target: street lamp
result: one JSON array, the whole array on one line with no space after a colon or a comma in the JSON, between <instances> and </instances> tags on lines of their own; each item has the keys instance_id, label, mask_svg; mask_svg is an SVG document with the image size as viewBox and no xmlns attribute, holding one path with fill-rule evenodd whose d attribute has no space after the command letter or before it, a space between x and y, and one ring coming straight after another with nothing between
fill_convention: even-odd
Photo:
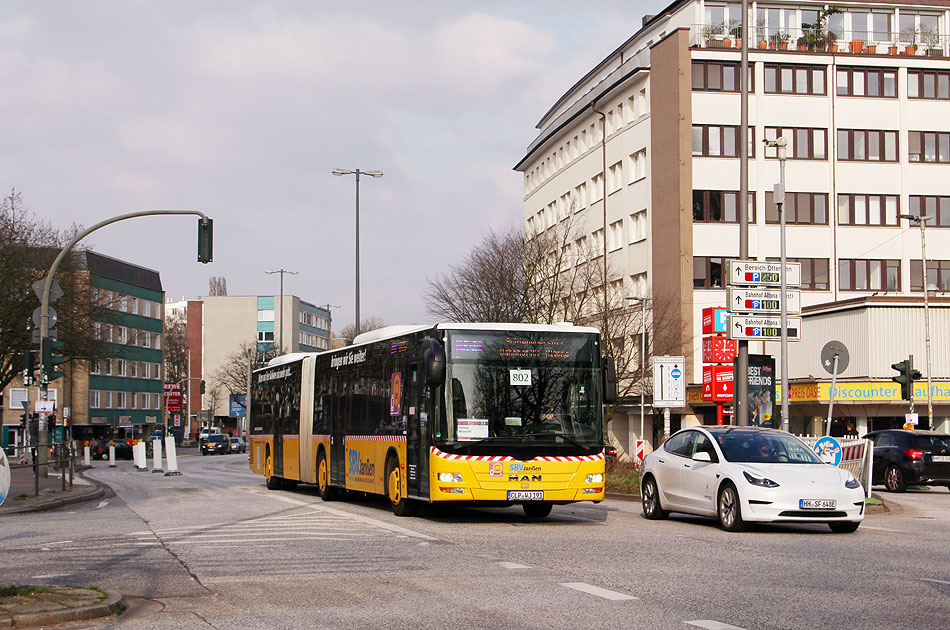
<instances>
[{"instance_id":1,"label":"street lamp","mask_svg":"<svg viewBox=\"0 0 950 630\"><path fill-rule=\"evenodd\" d=\"M925 227L927 221L933 220L933 216L925 215L899 214L899 218L906 218L920 227L922 254L923 283L925 314L925 344L927 373L928 426L933 430L932 392L931 394L932 382L931 347L930 334L928 267L925 236Z\"/></svg>"},{"instance_id":2,"label":"street lamp","mask_svg":"<svg viewBox=\"0 0 950 630\"><path fill-rule=\"evenodd\" d=\"M644 440L644 402L645 392L644 388L645 370L646 330L645 308L646 302L651 301L651 298L633 296L625 299L639 302L641 309L641 329L640 374L640 428L639 439ZM634 458L638 457L635 448Z\"/></svg>"},{"instance_id":3,"label":"street lamp","mask_svg":"<svg viewBox=\"0 0 950 630\"><path fill-rule=\"evenodd\" d=\"M331 308L340 308L340 305L336 305L328 303L320 306L327 311L328 315L328 324L327 328L328 336L328 350L332 344L332 315Z\"/></svg>"},{"instance_id":4,"label":"street lamp","mask_svg":"<svg viewBox=\"0 0 950 630\"><path fill-rule=\"evenodd\" d=\"M298 272L293 270L286 270L282 268L278 270L266 270L265 274L280 274L280 296L278 322L279 332L279 349L277 353L278 355L283 353L282 334L283 327L282 316L283 288L283 278L284 274L298 275Z\"/></svg>"},{"instance_id":5,"label":"street lamp","mask_svg":"<svg viewBox=\"0 0 950 630\"><path fill-rule=\"evenodd\" d=\"M784 210L785 182L785 168L787 156L787 140L781 136L774 140L763 139L766 146L776 148L780 166L780 182L774 186L774 201L777 205L780 219L780 263L781 267L780 280L780 319L782 404L781 408L783 427L785 431L789 431L789 403L788 374L787 301L786 234L786 214ZM741 375L742 380L747 379L746 375Z\"/></svg>"},{"instance_id":6,"label":"street lamp","mask_svg":"<svg viewBox=\"0 0 950 630\"><path fill-rule=\"evenodd\" d=\"M333 176L355 175L356 187L355 230L355 329L354 336L360 334L360 284L359 261L359 189L360 175L366 175L375 178L382 178L383 172L377 170L365 171L358 169L352 170L336 168L332 172Z\"/></svg>"}]
</instances>

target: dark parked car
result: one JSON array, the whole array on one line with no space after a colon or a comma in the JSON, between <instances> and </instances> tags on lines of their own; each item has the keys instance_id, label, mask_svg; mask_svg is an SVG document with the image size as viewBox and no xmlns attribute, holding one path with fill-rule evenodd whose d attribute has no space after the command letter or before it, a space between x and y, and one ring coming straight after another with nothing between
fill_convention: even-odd
<instances>
[{"instance_id":1,"label":"dark parked car","mask_svg":"<svg viewBox=\"0 0 950 630\"><path fill-rule=\"evenodd\" d=\"M110 440L98 440L91 445L90 450L92 459L101 460L105 460L109 458L109 452ZM115 458L120 459L133 460L133 454L132 447L124 440L116 440L111 443L115 445Z\"/></svg>"},{"instance_id":2,"label":"dark parked car","mask_svg":"<svg viewBox=\"0 0 950 630\"><path fill-rule=\"evenodd\" d=\"M213 454L225 454L230 452L231 443L229 438L227 435L219 434L212 434L205 438L201 445L201 451L202 455Z\"/></svg>"},{"instance_id":3,"label":"dark parked car","mask_svg":"<svg viewBox=\"0 0 950 630\"><path fill-rule=\"evenodd\" d=\"M950 435L926 431L919 431L894 429L871 432L864 437L874 442L872 477L872 484L884 484L890 492L903 492L907 485L950 486Z\"/></svg>"}]
</instances>

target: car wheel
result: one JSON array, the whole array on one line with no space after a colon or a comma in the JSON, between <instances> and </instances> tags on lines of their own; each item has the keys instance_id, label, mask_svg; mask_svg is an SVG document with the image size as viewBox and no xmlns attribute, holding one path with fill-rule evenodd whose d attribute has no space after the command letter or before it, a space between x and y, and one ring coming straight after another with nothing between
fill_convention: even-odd
<instances>
[{"instance_id":1,"label":"car wheel","mask_svg":"<svg viewBox=\"0 0 950 630\"><path fill-rule=\"evenodd\" d=\"M889 492L903 492L906 490L906 486L903 474L899 467L892 465L885 470L885 485Z\"/></svg>"},{"instance_id":2,"label":"car wheel","mask_svg":"<svg viewBox=\"0 0 950 630\"><path fill-rule=\"evenodd\" d=\"M386 489L394 514L401 517L412 516L415 512L415 506L405 495L405 488L398 463L398 460L394 457L387 459L386 472L386 478L387 482Z\"/></svg>"},{"instance_id":3,"label":"car wheel","mask_svg":"<svg viewBox=\"0 0 950 630\"><path fill-rule=\"evenodd\" d=\"M831 530L836 533L854 533L858 528L861 522L830 522L828 524Z\"/></svg>"},{"instance_id":4,"label":"car wheel","mask_svg":"<svg viewBox=\"0 0 950 630\"><path fill-rule=\"evenodd\" d=\"M338 494L335 488L329 485L329 472L327 460L325 452L321 451L318 457L316 472L317 483L321 496L324 501L332 501L338 499Z\"/></svg>"},{"instance_id":5,"label":"car wheel","mask_svg":"<svg viewBox=\"0 0 950 630\"><path fill-rule=\"evenodd\" d=\"M550 503L543 502L539 503L526 503L522 505L523 510L526 516L530 518L545 518L551 513L553 505Z\"/></svg>"},{"instance_id":6,"label":"car wheel","mask_svg":"<svg viewBox=\"0 0 950 630\"><path fill-rule=\"evenodd\" d=\"M745 524L741 515L741 508L739 496L735 486L730 483L725 483L720 490L717 505L717 512L721 526L727 531L734 532L745 530Z\"/></svg>"},{"instance_id":7,"label":"car wheel","mask_svg":"<svg viewBox=\"0 0 950 630\"><path fill-rule=\"evenodd\" d=\"M641 488L642 508L644 517L650 520L659 520L667 518L670 513L662 508L655 479L651 476L645 479Z\"/></svg>"}]
</instances>

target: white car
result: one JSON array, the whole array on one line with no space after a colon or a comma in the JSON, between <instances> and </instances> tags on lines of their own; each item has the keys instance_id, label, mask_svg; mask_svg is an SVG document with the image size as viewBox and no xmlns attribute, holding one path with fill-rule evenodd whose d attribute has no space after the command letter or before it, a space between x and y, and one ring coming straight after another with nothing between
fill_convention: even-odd
<instances>
[{"instance_id":1,"label":"white car","mask_svg":"<svg viewBox=\"0 0 950 630\"><path fill-rule=\"evenodd\" d=\"M864 518L865 494L860 483L847 471L822 462L810 447L788 432L756 427L704 426L681 430L645 458L642 471L641 490L643 514L648 519L664 519L671 511L718 518L722 527L729 531L741 531L746 522L826 522L835 533L855 532Z\"/></svg>"}]
</instances>

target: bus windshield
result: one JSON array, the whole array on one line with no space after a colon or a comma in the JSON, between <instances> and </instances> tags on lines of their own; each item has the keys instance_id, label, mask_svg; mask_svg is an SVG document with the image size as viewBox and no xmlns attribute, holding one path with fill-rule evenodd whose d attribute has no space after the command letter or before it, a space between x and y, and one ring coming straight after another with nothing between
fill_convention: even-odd
<instances>
[{"instance_id":1,"label":"bus windshield","mask_svg":"<svg viewBox=\"0 0 950 630\"><path fill-rule=\"evenodd\" d=\"M546 332L450 331L447 340L448 357L446 387L447 425L448 436L438 436L447 441L515 440L522 442L550 442L559 439L577 445L600 444L603 430L599 351L596 335L589 334Z\"/></svg>"}]
</instances>

